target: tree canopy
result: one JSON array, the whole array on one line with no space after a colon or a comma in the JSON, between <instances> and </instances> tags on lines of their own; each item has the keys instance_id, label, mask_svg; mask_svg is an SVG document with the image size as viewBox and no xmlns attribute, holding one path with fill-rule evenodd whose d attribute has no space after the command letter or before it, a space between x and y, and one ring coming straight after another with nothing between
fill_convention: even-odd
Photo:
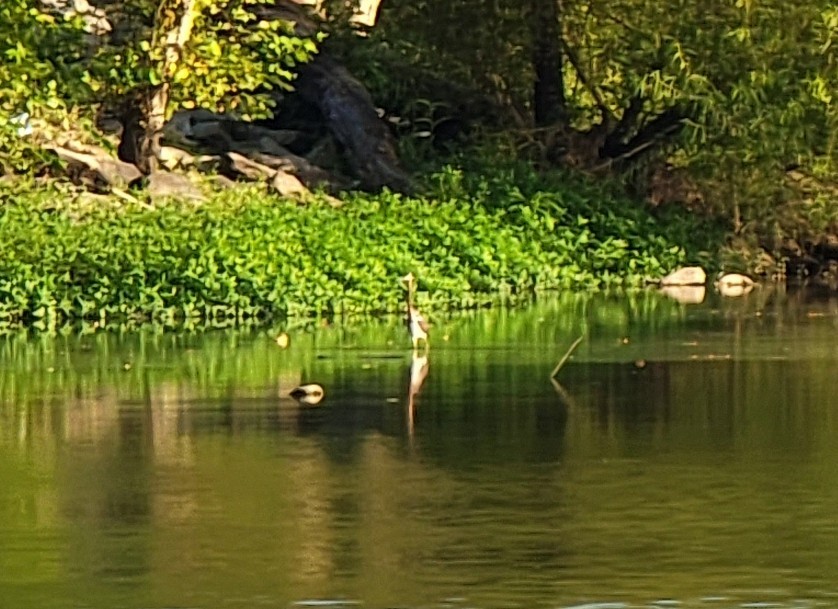
<instances>
[{"instance_id":1,"label":"tree canopy","mask_svg":"<svg viewBox=\"0 0 838 609\"><path fill-rule=\"evenodd\" d=\"M828 229L831 185L836 179L838 60L833 42L838 34L838 10L830 0L736 0L720 4L706 0L676 0L665 5L652 0L384 0L377 23L357 36L342 2L318 2L319 12L288 14L289 0L142 0L44 0L6 0L0 10L0 159L6 172L30 170L46 162L37 145L20 134L30 120L42 134L74 128L95 139L95 117L103 107L140 92L166 93L165 110L200 107L234 112L243 117L269 117L284 91L293 90L296 70L323 47L337 51L389 114L411 119L407 134L441 138L442 125L454 120L468 125L466 145L502 141L501 148L544 164L575 166L585 171L610 174L648 186L652 173L663 167L683 171L702 193L707 206L730 216L737 231L752 223L788 227L787 210L801 211L814 228ZM317 27L299 27L304 13Z\"/></svg>"}]
</instances>

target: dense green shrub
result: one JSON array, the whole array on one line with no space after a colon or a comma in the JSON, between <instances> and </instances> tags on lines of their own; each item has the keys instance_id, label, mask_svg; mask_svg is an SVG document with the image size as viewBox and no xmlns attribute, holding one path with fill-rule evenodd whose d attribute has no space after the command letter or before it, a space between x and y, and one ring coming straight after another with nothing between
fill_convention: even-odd
<instances>
[{"instance_id":1,"label":"dense green shrub","mask_svg":"<svg viewBox=\"0 0 838 609\"><path fill-rule=\"evenodd\" d=\"M450 168L433 176L431 193L414 199L391 193L349 196L338 209L323 200L302 204L276 198L253 186L221 192L201 207L172 203L150 210L142 206L81 207L77 204L56 204L57 193L48 191L6 192L0 214L0 319L6 326L38 320L48 323L77 318L170 321L182 318L216 318L231 321L255 317L315 315L393 310L404 295L397 278L412 269L419 277L422 302L435 308L477 306L502 298L527 298L534 290L632 285L668 270L696 254L698 245L665 237L666 227L627 201L617 201L604 189L576 184L569 186L513 170L481 179ZM699 233L691 223L682 233Z\"/></svg>"},{"instance_id":2,"label":"dense green shrub","mask_svg":"<svg viewBox=\"0 0 838 609\"><path fill-rule=\"evenodd\" d=\"M84 97L88 90L82 82L83 69L79 61L86 49L81 19L64 19L33 9L29 0L4 0L0 9L0 174L36 168L47 162L47 155L40 150L39 143L26 135L32 126L49 134L50 127L61 131L80 124L72 108L74 101Z\"/></svg>"}]
</instances>

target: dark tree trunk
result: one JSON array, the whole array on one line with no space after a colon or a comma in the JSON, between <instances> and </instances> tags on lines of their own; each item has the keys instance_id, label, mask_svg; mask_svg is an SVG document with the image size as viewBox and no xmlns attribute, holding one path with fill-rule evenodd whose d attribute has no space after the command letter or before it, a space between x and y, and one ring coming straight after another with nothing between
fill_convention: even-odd
<instances>
[{"instance_id":1,"label":"dark tree trunk","mask_svg":"<svg viewBox=\"0 0 838 609\"><path fill-rule=\"evenodd\" d=\"M326 127L343 149L344 155L364 189L375 190L387 187L395 191L406 192L411 191L411 180L400 164L396 151L394 138L386 124L379 118L374 104L366 88L344 67L322 53L310 63L301 68L296 84L296 93L307 103L319 109Z\"/></svg>"},{"instance_id":2,"label":"dark tree trunk","mask_svg":"<svg viewBox=\"0 0 838 609\"><path fill-rule=\"evenodd\" d=\"M157 169L157 159L160 146L159 142L162 125L161 117L155 110L155 101L159 96L157 88L149 87L144 87L137 90L124 101L120 109L120 117L123 127L122 135L117 149L118 157L122 161L134 164L142 173L147 175Z\"/></svg>"},{"instance_id":3,"label":"dark tree trunk","mask_svg":"<svg viewBox=\"0 0 838 609\"><path fill-rule=\"evenodd\" d=\"M160 137L166 118L170 87L181 59L182 51L190 38L194 21L201 7L199 0L159 0L155 19L152 46L153 51L162 51L161 59L151 59L155 56L151 53L149 59L154 62L162 81L159 85L141 87L124 103L122 114L124 130L118 151L120 159L134 164L144 173L148 174L157 169Z\"/></svg>"},{"instance_id":4,"label":"dark tree trunk","mask_svg":"<svg viewBox=\"0 0 838 609\"><path fill-rule=\"evenodd\" d=\"M530 30L532 38L532 57L535 77L533 103L535 124L540 127L560 123L565 119L566 115L563 75L563 61L560 6L557 0L530 0Z\"/></svg>"}]
</instances>

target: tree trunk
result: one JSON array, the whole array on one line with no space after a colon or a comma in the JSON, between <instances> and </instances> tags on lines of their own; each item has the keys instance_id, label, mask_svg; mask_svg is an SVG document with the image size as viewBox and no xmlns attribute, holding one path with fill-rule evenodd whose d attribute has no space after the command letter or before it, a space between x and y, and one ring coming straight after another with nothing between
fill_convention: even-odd
<instances>
[{"instance_id":1,"label":"tree trunk","mask_svg":"<svg viewBox=\"0 0 838 609\"><path fill-rule=\"evenodd\" d=\"M344 156L359 180L362 188L373 191L386 187L399 192L410 192L413 187L410 177L401 166L398 158L394 139L387 125L379 118L374 103L365 87L343 66L322 52L311 62L301 67L296 85L296 94L309 105L318 109L328 130L343 149Z\"/></svg>"},{"instance_id":2,"label":"tree trunk","mask_svg":"<svg viewBox=\"0 0 838 609\"><path fill-rule=\"evenodd\" d=\"M197 0L161 0L156 15L150 54L150 59L161 82L157 85L143 87L128 99L123 109L123 135L119 147L120 159L133 163L144 173L149 174L157 168L157 159L160 147L159 140L162 129L166 122L170 90L181 59L182 51L190 38L195 17L199 9Z\"/></svg>"},{"instance_id":3,"label":"tree trunk","mask_svg":"<svg viewBox=\"0 0 838 609\"><path fill-rule=\"evenodd\" d=\"M535 78L533 96L534 119L536 126L542 127L560 123L566 118L566 108L563 75L563 60L561 26L561 17L559 0L530 0L529 23L532 41L532 59Z\"/></svg>"}]
</instances>

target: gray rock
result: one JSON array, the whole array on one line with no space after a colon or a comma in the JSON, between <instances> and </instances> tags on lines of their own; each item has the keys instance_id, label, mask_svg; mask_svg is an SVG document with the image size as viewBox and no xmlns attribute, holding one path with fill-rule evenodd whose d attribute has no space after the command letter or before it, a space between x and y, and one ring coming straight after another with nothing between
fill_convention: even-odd
<instances>
[{"instance_id":1,"label":"gray rock","mask_svg":"<svg viewBox=\"0 0 838 609\"><path fill-rule=\"evenodd\" d=\"M228 171L238 174L251 180L267 182L272 189L284 196L304 196L311 193L297 176L281 167L272 167L268 165L251 159L235 152L230 152L225 155L229 162ZM263 155L259 159L263 160L267 156ZM287 163L275 163L278 165L283 164L287 166Z\"/></svg>"},{"instance_id":2,"label":"gray rock","mask_svg":"<svg viewBox=\"0 0 838 609\"><path fill-rule=\"evenodd\" d=\"M189 201L205 201L206 197L196 185L186 175L162 171L156 171L147 176L146 183L146 188L153 201L154 200L170 198Z\"/></svg>"},{"instance_id":3,"label":"gray rock","mask_svg":"<svg viewBox=\"0 0 838 609\"><path fill-rule=\"evenodd\" d=\"M203 109L177 111L163 129L163 137L165 144L213 153L222 153L231 151L246 154L256 151L277 155L290 154L285 147L293 142L300 136L299 132L290 130L276 130L244 122L227 115L219 114Z\"/></svg>"},{"instance_id":4,"label":"gray rock","mask_svg":"<svg viewBox=\"0 0 838 609\"><path fill-rule=\"evenodd\" d=\"M88 146L86 151L75 150L71 148L57 145L53 145L46 148L52 151L62 160L68 163L68 170L74 166L83 168L97 177L103 182L111 187L124 188L143 176L137 167L114 158L104 150Z\"/></svg>"},{"instance_id":5,"label":"gray rock","mask_svg":"<svg viewBox=\"0 0 838 609\"><path fill-rule=\"evenodd\" d=\"M266 181L272 179L277 170L269 166L251 159L245 156L235 152L228 152L223 157L224 163L223 167L227 172L242 176L250 180L259 181Z\"/></svg>"},{"instance_id":6,"label":"gray rock","mask_svg":"<svg viewBox=\"0 0 838 609\"><path fill-rule=\"evenodd\" d=\"M270 182L270 186L281 195L286 196L295 196L308 194L309 191L296 176L281 170L277 170Z\"/></svg>"}]
</instances>

